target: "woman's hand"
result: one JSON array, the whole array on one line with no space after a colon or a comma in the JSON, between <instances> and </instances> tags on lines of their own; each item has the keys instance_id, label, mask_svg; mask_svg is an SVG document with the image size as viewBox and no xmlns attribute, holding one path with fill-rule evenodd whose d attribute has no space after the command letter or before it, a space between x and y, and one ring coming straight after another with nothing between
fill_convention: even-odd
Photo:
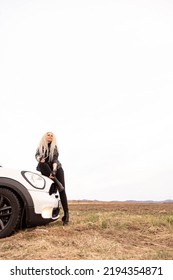
<instances>
[{"instance_id":1,"label":"woman's hand","mask_svg":"<svg viewBox=\"0 0 173 280\"><path fill-rule=\"evenodd\" d=\"M49 177L51 178L51 179L56 177L56 170L53 170L50 175Z\"/></svg>"}]
</instances>

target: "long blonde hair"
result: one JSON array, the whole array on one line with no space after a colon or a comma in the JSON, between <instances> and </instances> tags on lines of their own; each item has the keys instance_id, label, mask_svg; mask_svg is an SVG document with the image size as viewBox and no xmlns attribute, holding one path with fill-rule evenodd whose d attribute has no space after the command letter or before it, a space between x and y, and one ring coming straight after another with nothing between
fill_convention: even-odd
<instances>
[{"instance_id":1,"label":"long blonde hair","mask_svg":"<svg viewBox=\"0 0 173 280\"><path fill-rule=\"evenodd\" d=\"M58 153L58 147L56 137L54 134L55 133L50 132L46 132L42 137L38 146L38 150L40 155L41 156L45 158L47 153L47 157L48 155L48 151L49 153L49 160L52 161L53 159L54 151L56 148ZM50 149L49 151L48 143L46 139L48 133L50 133L54 136L53 137L50 147Z\"/></svg>"}]
</instances>

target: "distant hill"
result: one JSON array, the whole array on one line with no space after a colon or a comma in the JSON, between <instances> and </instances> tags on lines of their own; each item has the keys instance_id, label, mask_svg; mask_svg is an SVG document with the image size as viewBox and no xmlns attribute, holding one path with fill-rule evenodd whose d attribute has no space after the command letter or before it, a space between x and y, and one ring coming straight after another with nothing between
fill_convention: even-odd
<instances>
[{"instance_id":1,"label":"distant hill","mask_svg":"<svg viewBox=\"0 0 173 280\"><path fill-rule=\"evenodd\" d=\"M169 199L160 201L148 200L126 200L122 201L114 200L108 201L94 200L81 199L77 200L69 200L69 202L74 203L80 203L78 202L82 203L80 202L87 203L99 203L103 202L101 203L115 202L120 203L120 202L124 203L122 202L133 203L173 203L173 200Z\"/></svg>"}]
</instances>

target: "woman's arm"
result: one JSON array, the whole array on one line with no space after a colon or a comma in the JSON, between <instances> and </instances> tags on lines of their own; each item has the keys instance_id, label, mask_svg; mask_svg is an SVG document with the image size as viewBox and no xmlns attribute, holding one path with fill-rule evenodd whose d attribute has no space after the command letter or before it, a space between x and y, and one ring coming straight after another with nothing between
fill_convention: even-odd
<instances>
[{"instance_id":1,"label":"woman's arm","mask_svg":"<svg viewBox=\"0 0 173 280\"><path fill-rule=\"evenodd\" d=\"M53 157L53 162L52 163L53 167L53 171L57 171L57 169L61 167L61 164L58 159L59 155L58 150L56 145L55 147Z\"/></svg>"}]
</instances>

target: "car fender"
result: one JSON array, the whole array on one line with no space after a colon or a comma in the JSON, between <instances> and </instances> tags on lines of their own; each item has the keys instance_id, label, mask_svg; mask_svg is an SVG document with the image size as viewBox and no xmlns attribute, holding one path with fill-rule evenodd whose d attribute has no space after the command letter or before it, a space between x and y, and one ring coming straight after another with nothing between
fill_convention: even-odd
<instances>
[{"instance_id":1,"label":"car fender","mask_svg":"<svg viewBox=\"0 0 173 280\"><path fill-rule=\"evenodd\" d=\"M34 207L33 201L31 196L27 189L24 185L19 182L15 180L10 178L0 177L0 186L3 187L8 187L6 188L10 189L16 193L20 196L23 202L25 207Z\"/></svg>"}]
</instances>

